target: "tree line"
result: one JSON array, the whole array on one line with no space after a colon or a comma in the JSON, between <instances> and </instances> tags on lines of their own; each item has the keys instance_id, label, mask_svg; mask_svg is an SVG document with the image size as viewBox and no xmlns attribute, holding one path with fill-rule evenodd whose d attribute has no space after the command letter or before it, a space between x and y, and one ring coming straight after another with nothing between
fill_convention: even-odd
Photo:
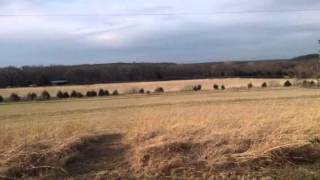
<instances>
[{"instance_id":1,"label":"tree line","mask_svg":"<svg viewBox=\"0 0 320 180\"><path fill-rule=\"evenodd\" d=\"M285 76L301 78L309 78L319 76L318 56L315 54L284 60L254 61L230 62L204 63L188 64L162 63L118 63L106 64L82 65L64 66L60 65L42 66L4 67L0 69L0 88L11 87L23 87L32 85L41 86L47 86L51 84L51 81L64 80L72 84L91 84L100 83L123 82L152 81L189 79L212 78L239 77L270 78L281 78Z\"/></svg>"}]
</instances>

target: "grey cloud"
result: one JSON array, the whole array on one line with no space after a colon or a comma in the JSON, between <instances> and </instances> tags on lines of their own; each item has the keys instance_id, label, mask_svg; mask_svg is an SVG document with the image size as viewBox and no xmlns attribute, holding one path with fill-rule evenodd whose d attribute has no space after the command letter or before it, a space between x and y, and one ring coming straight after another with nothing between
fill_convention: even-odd
<instances>
[{"instance_id":1,"label":"grey cloud","mask_svg":"<svg viewBox=\"0 0 320 180\"><path fill-rule=\"evenodd\" d=\"M316 40L320 37L319 12L305 12L307 13L243 14L200 16L120 17L71 17L45 18L39 25L52 27L31 30L27 32L23 29L18 34L10 33L0 36L0 66L32 64L66 64L99 63L122 61L130 62L135 61L149 61L156 62L171 61L183 63L188 62L199 62L221 60L286 58L303 54L316 52L317 48ZM250 4L248 0L229 0L214 6L216 11L221 7L233 9L261 10L280 9L314 9L320 5L316 0L299 1L295 0L285 0L281 1L265 0ZM203 7L202 11L212 10L213 2L205 0L194 8L192 2L185 3L182 9L181 1L176 0L171 2L164 1L141 6L128 1L123 2L126 10L133 12L198 12ZM111 33L119 36L124 44L114 47L105 44L103 39L97 42L89 38ZM50 9L59 10L59 0L54 3L35 6L43 11L51 12ZM82 12L84 9L71 9L70 2L63 5L69 10ZM109 12L117 12L119 5L115 8L111 8ZM110 6L118 3L110 1ZM14 18L11 25L16 26ZM94 2L89 9L94 9ZM74 7L83 7L78 4ZM60 32L60 27L65 27ZM103 7L108 3L103 3ZM219 9L224 11L229 9ZM23 28L22 24L18 27Z\"/></svg>"}]
</instances>

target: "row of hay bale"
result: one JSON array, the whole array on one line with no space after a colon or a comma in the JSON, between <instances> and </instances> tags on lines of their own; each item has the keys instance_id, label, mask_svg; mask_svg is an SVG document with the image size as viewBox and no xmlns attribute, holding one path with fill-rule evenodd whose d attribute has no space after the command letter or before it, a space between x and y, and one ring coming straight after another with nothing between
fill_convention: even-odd
<instances>
[{"instance_id":1,"label":"row of hay bale","mask_svg":"<svg viewBox=\"0 0 320 180\"><path fill-rule=\"evenodd\" d=\"M54 99L60 99L77 98L90 97L94 97L101 96L99 97L106 96L116 96L120 94L118 90L115 90L111 92L107 91L109 90L100 89L97 91L91 90L86 92L85 94L82 93L74 90L70 93L68 92L58 91L56 95L57 96L52 97L48 91L44 90L39 96L35 93L34 92L30 93L23 97L20 96L16 93L12 93L9 97L5 99L4 97L0 95L0 102L5 102L5 101L9 102L30 101L37 101L35 100L44 101ZM151 92L150 91L146 91L142 88L138 91L134 93L141 94L151 94ZM164 93L164 89L161 87L159 87L154 90L154 93Z\"/></svg>"}]
</instances>

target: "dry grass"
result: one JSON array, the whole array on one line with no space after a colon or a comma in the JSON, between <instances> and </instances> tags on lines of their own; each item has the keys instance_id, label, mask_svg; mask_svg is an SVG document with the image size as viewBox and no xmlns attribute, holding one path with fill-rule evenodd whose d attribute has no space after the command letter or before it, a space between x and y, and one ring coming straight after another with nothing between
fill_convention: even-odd
<instances>
[{"instance_id":1,"label":"dry grass","mask_svg":"<svg viewBox=\"0 0 320 180\"><path fill-rule=\"evenodd\" d=\"M43 91L46 90L53 96L55 96L59 90L70 93L74 90L78 91L84 94L88 91L92 90L107 89L111 92L117 89L121 93L125 93L130 90L135 89L144 88L147 92L147 90L152 91L158 87L163 87L166 92L179 91L185 89L185 87L201 84L203 90L213 90L213 84L224 85L228 88L234 88L247 87L247 84L251 82L256 87L260 87L263 82L267 82L271 86L281 86L286 81L283 79L256 79L242 78L244 79L236 78L230 78L226 79L211 79L189 80L172 81L152 82L125 83L96 84L92 85L66 86L58 87L60 86L48 87L41 87L19 88L14 88L0 89L0 94L4 97L9 97L11 93L16 93L22 96L26 95L30 92L35 92L39 97Z\"/></svg>"},{"instance_id":2,"label":"dry grass","mask_svg":"<svg viewBox=\"0 0 320 180\"><path fill-rule=\"evenodd\" d=\"M0 112L0 166L4 175L12 177L21 173L25 175L44 174L52 174L62 176L75 176L76 172L82 177L98 178L109 177L126 177L133 176L137 178L164 177L184 177L206 179L217 177L227 178L232 176L241 177L261 176L266 177L275 176L284 178L291 177L293 171L298 173L299 177L319 177L316 164L320 164L320 153L319 145L308 143L311 138L320 137L320 92L315 89L300 89L296 88L284 89L267 89L260 90L237 90L171 93L160 95L135 95L103 98L81 99L62 101L20 103L1 105ZM110 134L119 134L124 137L110 143L110 138L102 138ZM55 152L61 152L61 147L65 147L67 153L57 159ZM91 152L98 154L99 158L92 157ZM7 171L11 168L11 174Z\"/></svg>"}]
</instances>

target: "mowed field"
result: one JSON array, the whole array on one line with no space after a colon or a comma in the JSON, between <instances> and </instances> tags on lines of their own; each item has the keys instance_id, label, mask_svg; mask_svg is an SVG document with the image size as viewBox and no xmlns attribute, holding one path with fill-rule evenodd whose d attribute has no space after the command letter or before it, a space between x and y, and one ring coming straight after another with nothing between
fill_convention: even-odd
<instances>
[{"instance_id":1,"label":"mowed field","mask_svg":"<svg viewBox=\"0 0 320 180\"><path fill-rule=\"evenodd\" d=\"M245 87L249 81L259 85L268 80L227 79L223 80L203 80L163 82L161 85L157 82L131 84L114 84L105 86L122 90L134 87L150 89L160 86L171 91L163 94L139 95L127 95L93 98L61 100L42 102L9 103L0 105L0 178L34 178L55 179L59 178L90 179L127 178L138 179L173 179L178 178L187 179L209 179L250 178L254 177L288 179L319 178L320 156L320 90L292 87L242 89L212 90L212 85L218 81L229 87ZM205 90L198 92L180 92L181 88L201 83ZM53 89L69 88L73 90L75 86L69 87L49 87ZM91 86L79 87L76 88L95 89ZM31 89L25 88L33 92L40 88ZM282 84L284 80L273 80ZM0 90L1 94L8 90ZM22 92L24 89L15 89Z\"/></svg>"},{"instance_id":2,"label":"mowed field","mask_svg":"<svg viewBox=\"0 0 320 180\"><path fill-rule=\"evenodd\" d=\"M53 96L55 96L59 90L71 93L74 89L75 90L84 94L88 91L93 90L97 91L102 88L111 91L117 90L121 93L126 93L133 89L137 89L144 88L145 91L154 91L158 87L163 87L166 92L173 92L187 90L191 88L195 85L201 84L203 90L212 90L214 84L220 85L225 85L226 88L238 88L247 87L247 83L252 83L254 86L261 87L261 84L264 82L271 86L282 86L286 79L261 79L239 78L227 78L225 79L210 79L188 80L172 81L150 82L121 83L96 84L90 85L79 85L59 86L39 87L17 88L12 88L0 89L0 95L4 97L9 97L11 93L16 93L21 96L25 96L29 93L33 92L39 95L45 90L49 92Z\"/></svg>"}]
</instances>

